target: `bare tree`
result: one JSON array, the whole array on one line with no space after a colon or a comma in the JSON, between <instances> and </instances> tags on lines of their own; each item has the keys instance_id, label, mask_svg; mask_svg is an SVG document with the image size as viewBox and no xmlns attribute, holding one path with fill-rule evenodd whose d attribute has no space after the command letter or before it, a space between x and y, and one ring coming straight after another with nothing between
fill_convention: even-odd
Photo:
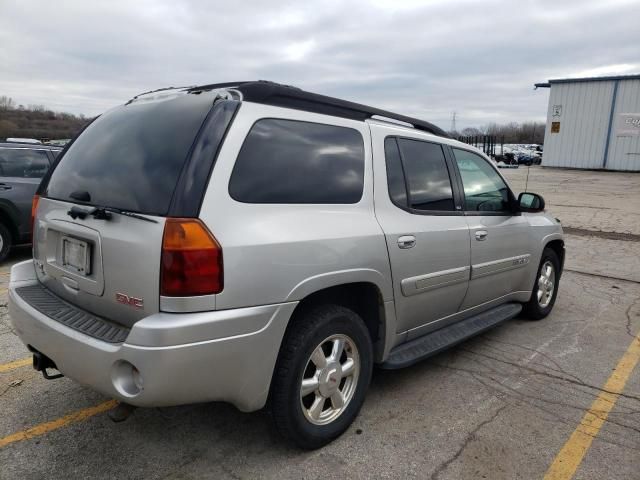
<instances>
[{"instance_id":1,"label":"bare tree","mask_svg":"<svg viewBox=\"0 0 640 480\"><path fill-rule=\"evenodd\" d=\"M462 130L461 133L464 136L471 136L482 135L482 132L477 128L471 127L467 127Z\"/></svg>"},{"instance_id":2,"label":"bare tree","mask_svg":"<svg viewBox=\"0 0 640 480\"><path fill-rule=\"evenodd\" d=\"M12 98L2 95L4 96L0 96L0 110L11 110L14 108L15 104Z\"/></svg>"},{"instance_id":3,"label":"bare tree","mask_svg":"<svg viewBox=\"0 0 640 480\"><path fill-rule=\"evenodd\" d=\"M463 135L483 135L481 134L491 135L496 137L497 142L512 143L521 143L542 144L544 140L545 123L531 121L520 124L516 122L511 122L504 124L498 124L494 123L483 126L478 129L467 129L463 130ZM474 131L474 133L465 133L466 130Z\"/></svg>"},{"instance_id":4,"label":"bare tree","mask_svg":"<svg viewBox=\"0 0 640 480\"><path fill-rule=\"evenodd\" d=\"M0 119L0 138L4 138L14 136L18 129L17 125L11 121Z\"/></svg>"}]
</instances>

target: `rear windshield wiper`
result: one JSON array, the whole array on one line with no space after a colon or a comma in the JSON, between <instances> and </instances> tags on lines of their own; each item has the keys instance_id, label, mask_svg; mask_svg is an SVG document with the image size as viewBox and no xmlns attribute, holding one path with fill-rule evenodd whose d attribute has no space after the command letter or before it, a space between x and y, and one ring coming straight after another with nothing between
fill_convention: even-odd
<instances>
[{"instance_id":1,"label":"rear windshield wiper","mask_svg":"<svg viewBox=\"0 0 640 480\"><path fill-rule=\"evenodd\" d=\"M110 220L112 213L115 213L137 219L154 223L158 223L157 220L125 210L113 207L94 207L88 210L75 206L66 212L70 217L74 219L78 218L83 219L90 215L95 219Z\"/></svg>"}]
</instances>

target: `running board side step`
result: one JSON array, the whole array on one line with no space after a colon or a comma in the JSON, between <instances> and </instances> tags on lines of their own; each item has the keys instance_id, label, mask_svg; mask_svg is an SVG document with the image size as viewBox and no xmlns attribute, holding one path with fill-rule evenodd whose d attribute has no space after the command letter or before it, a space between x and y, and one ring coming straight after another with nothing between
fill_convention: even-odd
<instances>
[{"instance_id":1,"label":"running board side step","mask_svg":"<svg viewBox=\"0 0 640 480\"><path fill-rule=\"evenodd\" d=\"M379 366L383 369L395 369L404 368L436 354L471 337L479 334L517 316L522 311L522 305L518 303L507 303L435 331L418 338L411 340L392 349L387 360Z\"/></svg>"}]
</instances>

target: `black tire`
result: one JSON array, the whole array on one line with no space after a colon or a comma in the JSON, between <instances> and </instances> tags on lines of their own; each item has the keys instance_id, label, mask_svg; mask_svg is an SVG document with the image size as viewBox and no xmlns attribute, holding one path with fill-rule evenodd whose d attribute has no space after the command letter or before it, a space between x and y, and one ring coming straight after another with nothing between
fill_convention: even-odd
<instances>
[{"instance_id":1,"label":"black tire","mask_svg":"<svg viewBox=\"0 0 640 480\"><path fill-rule=\"evenodd\" d=\"M276 430L287 440L304 449L316 449L330 442L344 432L351 424L356 417L363 403L371 378L373 363L373 351L369 332L361 317L350 309L337 305L324 305L313 308L294 319L286 334L281 348L271 384L270 407L271 414ZM303 402L310 397L301 397L301 386L303 378L307 378L310 367L315 368L310 362L311 355L325 340L334 335L344 335L355 344L355 350L359 360L359 372L352 382L355 387L349 400L335 419L324 425L313 424L305 415ZM328 397L320 410L326 407L329 412L333 407L332 400ZM344 355L354 351L347 344ZM338 388L343 388L343 378L337 381ZM320 394L314 392L312 400ZM315 373L323 371L318 368Z\"/></svg>"},{"instance_id":2,"label":"black tire","mask_svg":"<svg viewBox=\"0 0 640 480\"><path fill-rule=\"evenodd\" d=\"M4 261L7 257L9 253L13 243L12 235L5 225L0 224L0 238L2 247L0 249L0 262Z\"/></svg>"},{"instance_id":3,"label":"black tire","mask_svg":"<svg viewBox=\"0 0 640 480\"><path fill-rule=\"evenodd\" d=\"M542 255L535 279L530 300L523 306L522 317L532 320L540 320L548 316L552 309L555 303L558 291L561 271L561 267L559 259L554 250L550 248L545 248ZM538 292L542 289L539 281L541 277L543 266L548 262L552 263L554 274L553 291L548 304L542 305L538 299Z\"/></svg>"}]
</instances>

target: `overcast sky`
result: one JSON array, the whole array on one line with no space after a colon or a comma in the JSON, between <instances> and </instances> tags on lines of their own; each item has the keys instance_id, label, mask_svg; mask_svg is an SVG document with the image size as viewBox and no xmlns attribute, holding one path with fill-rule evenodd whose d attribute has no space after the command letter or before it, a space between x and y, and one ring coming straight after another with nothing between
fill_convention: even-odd
<instances>
[{"instance_id":1,"label":"overcast sky","mask_svg":"<svg viewBox=\"0 0 640 480\"><path fill-rule=\"evenodd\" d=\"M239 80L267 79L424 118L449 130L452 110L457 112L457 129L495 122L545 120L548 89L533 90L533 84L554 77L640 73L640 4L637 0L453 1L380 0L364 1L248 1L164 0L57 1L0 0L0 95L9 95L19 104L42 104L54 110L96 115L145 90L172 85L176 86Z\"/></svg>"}]
</instances>

